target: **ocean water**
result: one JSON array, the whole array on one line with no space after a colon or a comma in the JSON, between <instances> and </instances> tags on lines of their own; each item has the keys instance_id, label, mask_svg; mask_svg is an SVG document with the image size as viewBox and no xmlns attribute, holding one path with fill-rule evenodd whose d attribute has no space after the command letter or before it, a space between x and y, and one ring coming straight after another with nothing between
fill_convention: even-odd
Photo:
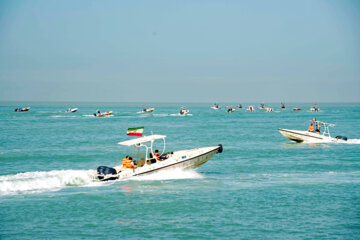
<instances>
[{"instance_id":1,"label":"ocean water","mask_svg":"<svg viewBox=\"0 0 360 240\"><path fill-rule=\"evenodd\" d=\"M310 112L311 103L287 104L287 110L280 111L278 103L269 105L275 112L237 110L233 113L226 113L224 109L216 110L210 109L211 104L187 104L191 114L187 116L178 116L180 104L151 104L156 109L152 114L138 113L141 109L141 103L110 103L106 104L78 103L71 106L79 108L77 113L66 113L68 103L39 103L23 104L2 102L0 109L0 239L360 239L360 104L319 103L320 112ZM127 127L145 126L144 135L161 134L167 135L166 148L170 151L222 144L225 150L197 169L189 171L173 170L142 177L106 182L97 182L90 173L100 165L113 166L119 164L124 156L130 153L130 149L116 143L130 139L126 134ZM308 144L291 142L278 133L277 128L306 129L310 120L315 117L319 120L336 124L331 130L332 136L341 135L346 136L351 140L343 144ZM113 116L104 118L92 117L97 108L103 111L113 111ZM30 112L14 112L13 108L31 106ZM293 106L304 109L299 112L292 111Z\"/></svg>"}]
</instances>

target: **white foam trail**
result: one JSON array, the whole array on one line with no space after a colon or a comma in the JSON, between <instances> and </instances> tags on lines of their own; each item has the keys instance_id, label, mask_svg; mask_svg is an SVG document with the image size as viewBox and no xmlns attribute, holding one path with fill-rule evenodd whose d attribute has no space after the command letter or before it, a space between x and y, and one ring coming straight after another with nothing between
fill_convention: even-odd
<instances>
[{"instance_id":1,"label":"white foam trail","mask_svg":"<svg viewBox=\"0 0 360 240\"><path fill-rule=\"evenodd\" d=\"M14 175L10 175L0 176L0 195L9 195L29 193L37 193L47 191L57 191L68 186L84 186L96 184L94 181L95 177L94 170L53 170L55 171L43 172L29 172L21 173Z\"/></svg>"},{"instance_id":2,"label":"white foam trail","mask_svg":"<svg viewBox=\"0 0 360 240\"><path fill-rule=\"evenodd\" d=\"M192 169L191 170L175 169L168 169L170 170L157 171L151 174L146 175L142 176L137 176L130 179L133 180L146 181L153 180L166 180L185 179L199 179L204 177L199 173Z\"/></svg>"},{"instance_id":3,"label":"white foam trail","mask_svg":"<svg viewBox=\"0 0 360 240\"><path fill-rule=\"evenodd\" d=\"M360 144L360 139L349 139L344 143L351 144Z\"/></svg>"}]
</instances>

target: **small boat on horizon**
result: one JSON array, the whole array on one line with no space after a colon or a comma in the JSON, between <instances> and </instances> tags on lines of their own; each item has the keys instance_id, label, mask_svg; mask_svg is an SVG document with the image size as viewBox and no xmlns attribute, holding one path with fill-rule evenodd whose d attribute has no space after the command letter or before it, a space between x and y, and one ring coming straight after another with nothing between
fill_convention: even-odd
<instances>
[{"instance_id":1,"label":"small boat on horizon","mask_svg":"<svg viewBox=\"0 0 360 240\"><path fill-rule=\"evenodd\" d=\"M66 111L69 112L77 112L78 108L70 108Z\"/></svg>"},{"instance_id":2,"label":"small boat on horizon","mask_svg":"<svg viewBox=\"0 0 360 240\"><path fill-rule=\"evenodd\" d=\"M189 114L189 110L184 107L181 107L181 109L179 113L180 115L184 116Z\"/></svg>"},{"instance_id":3,"label":"small boat on horizon","mask_svg":"<svg viewBox=\"0 0 360 240\"><path fill-rule=\"evenodd\" d=\"M219 104L215 103L211 108L215 110L219 110L220 108Z\"/></svg>"},{"instance_id":4,"label":"small boat on horizon","mask_svg":"<svg viewBox=\"0 0 360 240\"><path fill-rule=\"evenodd\" d=\"M249 112L255 112L255 109L253 105L252 105L248 106L248 107L246 111Z\"/></svg>"},{"instance_id":5,"label":"small boat on horizon","mask_svg":"<svg viewBox=\"0 0 360 240\"><path fill-rule=\"evenodd\" d=\"M171 152L165 152L165 135L150 135L126 141L120 142L118 144L133 148L131 158L134 159L134 166L131 168L124 167L123 165L113 166L115 167L99 166L97 169L97 177L100 181L104 181L129 178L135 176L150 174L159 171L177 168L184 169L190 169L195 168L203 164L212 158L216 153L220 153L224 150L221 144L216 146L196 148L187 150L182 150ZM155 156L156 149L154 152L154 142L159 139L163 139L163 149L161 154Z\"/></svg>"},{"instance_id":6,"label":"small boat on horizon","mask_svg":"<svg viewBox=\"0 0 360 240\"><path fill-rule=\"evenodd\" d=\"M104 113L101 113L98 109L95 114L94 112L94 116L97 117L103 117L110 116L113 112L112 111L108 111Z\"/></svg>"},{"instance_id":7,"label":"small boat on horizon","mask_svg":"<svg viewBox=\"0 0 360 240\"><path fill-rule=\"evenodd\" d=\"M281 103L280 108L281 110L285 110L286 108L284 103Z\"/></svg>"},{"instance_id":8,"label":"small boat on horizon","mask_svg":"<svg viewBox=\"0 0 360 240\"><path fill-rule=\"evenodd\" d=\"M22 108L16 108L15 107L14 112L23 112L31 110L30 109L30 107L26 107Z\"/></svg>"},{"instance_id":9,"label":"small boat on horizon","mask_svg":"<svg viewBox=\"0 0 360 240\"><path fill-rule=\"evenodd\" d=\"M293 111L301 111L301 109L299 108L293 108Z\"/></svg>"},{"instance_id":10,"label":"small boat on horizon","mask_svg":"<svg viewBox=\"0 0 360 240\"><path fill-rule=\"evenodd\" d=\"M142 112L149 113L153 112L153 111L156 109L152 107L148 108L145 108L145 106L143 106L143 108Z\"/></svg>"}]
</instances>

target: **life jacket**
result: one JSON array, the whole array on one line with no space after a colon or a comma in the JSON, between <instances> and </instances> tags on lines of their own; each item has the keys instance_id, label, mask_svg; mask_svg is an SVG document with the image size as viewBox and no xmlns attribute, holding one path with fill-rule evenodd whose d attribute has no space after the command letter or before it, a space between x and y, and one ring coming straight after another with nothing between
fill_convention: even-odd
<instances>
[{"instance_id":1,"label":"life jacket","mask_svg":"<svg viewBox=\"0 0 360 240\"><path fill-rule=\"evenodd\" d=\"M157 156L161 155L157 152L153 154L154 158L157 158L155 159L159 160L161 159Z\"/></svg>"},{"instance_id":2,"label":"life jacket","mask_svg":"<svg viewBox=\"0 0 360 240\"><path fill-rule=\"evenodd\" d=\"M122 161L123 165L123 167L128 168L134 169L132 168L134 168L133 161L127 158L124 158Z\"/></svg>"},{"instance_id":3,"label":"life jacket","mask_svg":"<svg viewBox=\"0 0 360 240\"><path fill-rule=\"evenodd\" d=\"M313 132L314 131L314 127L315 126L311 125L309 127L309 132Z\"/></svg>"}]
</instances>

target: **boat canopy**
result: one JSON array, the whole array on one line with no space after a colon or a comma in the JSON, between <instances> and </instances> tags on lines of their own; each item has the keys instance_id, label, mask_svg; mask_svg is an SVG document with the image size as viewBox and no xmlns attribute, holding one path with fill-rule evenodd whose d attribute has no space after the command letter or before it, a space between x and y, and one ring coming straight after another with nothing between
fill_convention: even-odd
<instances>
[{"instance_id":1,"label":"boat canopy","mask_svg":"<svg viewBox=\"0 0 360 240\"><path fill-rule=\"evenodd\" d=\"M153 135L149 136L146 136L135 139L130 140L126 141L120 142L117 144L128 146L135 145L147 142L153 142L155 140L160 139L164 139L167 137L164 135Z\"/></svg>"}]
</instances>

